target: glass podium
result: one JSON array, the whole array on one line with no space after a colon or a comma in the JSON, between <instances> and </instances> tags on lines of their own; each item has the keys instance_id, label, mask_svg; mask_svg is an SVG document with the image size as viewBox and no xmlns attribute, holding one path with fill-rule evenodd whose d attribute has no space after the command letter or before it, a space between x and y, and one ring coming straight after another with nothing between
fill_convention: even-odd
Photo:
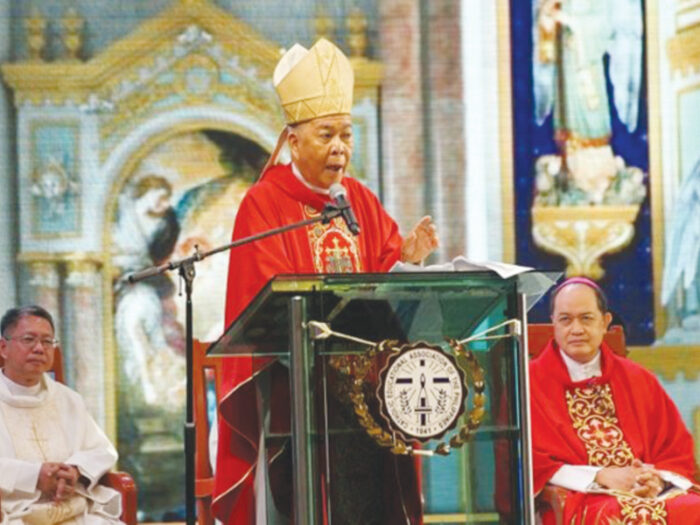
<instances>
[{"instance_id":1,"label":"glass podium","mask_svg":"<svg viewBox=\"0 0 700 525\"><path fill-rule=\"evenodd\" d=\"M417 512L445 515L444 522L477 523L534 523L530 459L526 324L526 311L547 292L560 274L529 272L504 279L492 272L423 272L411 273L278 276L272 279L208 351L209 355L236 358L254 358L269 364L256 379L262 430L258 465L265 464L264 475L256 479L265 486L267 523L332 524L413 523ZM440 474L441 469L451 470L453 478Z\"/></svg>"}]
</instances>

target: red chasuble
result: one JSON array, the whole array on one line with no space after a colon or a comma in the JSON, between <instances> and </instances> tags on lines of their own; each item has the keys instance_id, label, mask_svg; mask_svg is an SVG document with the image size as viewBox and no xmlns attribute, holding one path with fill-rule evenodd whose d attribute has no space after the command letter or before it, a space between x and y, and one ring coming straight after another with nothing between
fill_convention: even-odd
<instances>
[{"instance_id":1,"label":"red chasuble","mask_svg":"<svg viewBox=\"0 0 700 525\"><path fill-rule=\"evenodd\" d=\"M552 340L540 356L532 361L530 367L534 485L535 493L539 493L547 482L562 465L629 466L635 458L658 469L672 471L693 481L695 472L692 438L682 421L677 409L654 376L631 360L615 355L604 342L601 348L602 376L572 383L556 342ZM700 524L700 494L684 493L665 500L647 499L566 491L563 522L567 524L668 524L683 525ZM551 512L543 516L543 524L556 523Z\"/></svg>"},{"instance_id":2,"label":"red chasuble","mask_svg":"<svg viewBox=\"0 0 700 525\"><path fill-rule=\"evenodd\" d=\"M360 236L353 236L340 216L327 225L318 223L270 237L233 249L230 255L226 312L226 327L232 322L272 277L281 274L298 274L388 271L399 258L402 241L396 224L386 212L375 195L361 183L347 176L342 181L361 230ZM219 444L217 459L214 513L226 524L254 524L254 505L253 482L258 451L259 423L256 409L252 376L269 365L271 361L234 357L225 360L224 387L225 395L220 404ZM238 210L233 235L234 240L317 216L330 198L312 191L296 178L289 165L278 165L266 171L259 181L250 188Z\"/></svg>"}]
</instances>

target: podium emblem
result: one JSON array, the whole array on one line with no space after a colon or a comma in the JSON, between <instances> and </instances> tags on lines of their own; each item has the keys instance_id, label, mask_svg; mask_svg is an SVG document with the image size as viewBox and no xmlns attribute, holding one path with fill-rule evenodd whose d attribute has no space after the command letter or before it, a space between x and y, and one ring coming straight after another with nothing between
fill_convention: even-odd
<instances>
[{"instance_id":1,"label":"podium emblem","mask_svg":"<svg viewBox=\"0 0 700 525\"><path fill-rule=\"evenodd\" d=\"M400 433L405 440L418 440L422 442L441 437L447 431L455 427L458 418L464 411L464 401L467 394L464 372L457 364L454 357L443 352L440 348L423 343L402 346L398 352L390 357L380 375L380 382L377 391L382 415L393 431Z\"/></svg>"},{"instance_id":2,"label":"podium emblem","mask_svg":"<svg viewBox=\"0 0 700 525\"><path fill-rule=\"evenodd\" d=\"M360 355L335 355L330 358L330 365L349 379L347 396L352 404L359 423L380 446L389 447L392 453L399 455L448 455L453 448L461 447L470 439L484 418L486 401L484 371L472 351L464 347L463 342L447 338L452 354L424 342L400 345L396 340L382 340ZM311 322L318 331L316 338L328 337L332 333L326 324ZM438 441L453 428L448 440L438 442L432 450L426 446L414 447L411 442L425 443L432 440ZM468 393L467 376L474 386L471 409L465 415ZM378 360L384 363L375 381L371 380L373 365ZM365 395L371 392L378 401L378 409L369 405ZM380 422L375 418L378 411L381 418ZM464 420L459 428L455 428L460 420ZM370 390L366 388L370 383L374 385Z\"/></svg>"}]
</instances>

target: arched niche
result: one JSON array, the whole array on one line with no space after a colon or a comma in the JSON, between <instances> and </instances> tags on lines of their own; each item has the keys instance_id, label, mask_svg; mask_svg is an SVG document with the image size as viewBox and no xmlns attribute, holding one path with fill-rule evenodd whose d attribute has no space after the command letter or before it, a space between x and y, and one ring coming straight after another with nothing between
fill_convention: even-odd
<instances>
[{"instance_id":1,"label":"arched niche","mask_svg":"<svg viewBox=\"0 0 700 525\"><path fill-rule=\"evenodd\" d=\"M144 491L144 511L156 517L161 510L177 505L179 493L171 491L172 480L182 476L182 429L185 404L185 297L178 296L179 280L176 272L170 272L133 284L126 282L125 276L142 268L191 255L196 247L205 252L229 241L238 205L269 155L269 148L256 142L252 134L219 120L182 121L146 138L119 163L114 163L115 176L104 206L103 233L106 250L103 271L105 334L105 362L111 370L106 376L112 378L112 386L107 388L107 402L112 404L117 445L126 471L147 473L140 490ZM194 335L201 340L213 340L220 335L223 325L228 256L223 252L197 263L193 297Z\"/></svg>"}]
</instances>

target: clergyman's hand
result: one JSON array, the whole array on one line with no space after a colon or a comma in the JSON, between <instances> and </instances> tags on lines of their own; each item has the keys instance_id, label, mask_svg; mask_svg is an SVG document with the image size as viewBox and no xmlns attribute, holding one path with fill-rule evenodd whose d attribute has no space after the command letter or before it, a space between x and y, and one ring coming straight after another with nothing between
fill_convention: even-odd
<instances>
[{"instance_id":1,"label":"clergyman's hand","mask_svg":"<svg viewBox=\"0 0 700 525\"><path fill-rule=\"evenodd\" d=\"M655 470L645 467L643 471L636 478L636 483L632 490L632 493L637 496L643 498L655 498L661 493L664 487L664 482L660 475Z\"/></svg>"},{"instance_id":2,"label":"clergyman's hand","mask_svg":"<svg viewBox=\"0 0 700 525\"><path fill-rule=\"evenodd\" d=\"M413 228L403 241L400 258L402 262L419 263L422 261L439 246L439 240L437 234L437 230L430 216L424 216Z\"/></svg>"},{"instance_id":3,"label":"clergyman's hand","mask_svg":"<svg viewBox=\"0 0 700 525\"><path fill-rule=\"evenodd\" d=\"M73 465L61 464L59 470L54 474L57 480L56 491L54 499L56 501L61 501L65 500L74 494L76 485L78 481L80 474L77 468Z\"/></svg>"},{"instance_id":4,"label":"clergyman's hand","mask_svg":"<svg viewBox=\"0 0 700 525\"><path fill-rule=\"evenodd\" d=\"M600 470L595 477L595 481L600 485L605 488L627 492L632 492L638 476L642 473L642 468L634 465L626 467L607 467Z\"/></svg>"},{"instance_id":5,"label":"clergyman's hand","mask_svg":"<svg viewBox=\"0 0 700 525\"><path fill-rule=\"evenodd\" d=\"M601 469L596 475L595 480L598 484L606 488L628 492L642 498L653 498L659 495L663 489L664 483L659 473L652 468L645 465L639 460L635 459L630 467L609 467Z\"/></svg>"},{"instance_id":6,"label":"clergyman's hand","mask_svg":"<svg viewBox=\"0 0 700 525\"><path fill-rule=\"evenodd\" d=\"M55 475L61 467L61 463L49 462L45 462L41 466L37 482L37 488L45 498L52 498L55 494L57 487L58 480Z\"/></svg>"}]
</instances>

